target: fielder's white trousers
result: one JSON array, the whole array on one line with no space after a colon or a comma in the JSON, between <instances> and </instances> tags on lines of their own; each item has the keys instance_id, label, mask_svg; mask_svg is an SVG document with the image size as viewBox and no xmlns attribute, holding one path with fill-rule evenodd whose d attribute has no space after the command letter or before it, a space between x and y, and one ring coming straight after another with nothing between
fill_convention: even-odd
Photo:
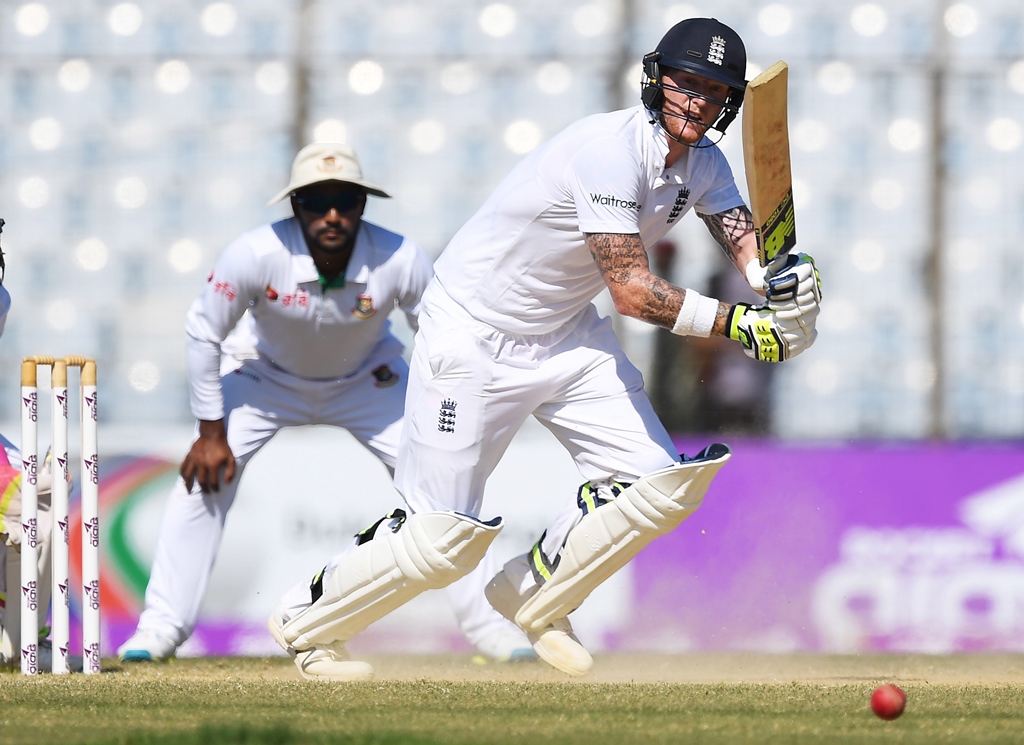
<instances>
[{"instance_id":1,"label":"fielder's white trousers","mask_svg":"<svg viewBox=\"0 0 1024 745\"><path fill-rule=\"evenodd\" d=\"M679 461L679 455L643 389L643 377L622 351L608 318L601 318L592 304L564 329L541 336L521 336L504 332L472 319L434 283L424 296L412 358L406 405L406 422L401 441L395 484L412 511L452 510L481 517L486 482L526 418L534 415L557 439L572 457L585 483L629 482ZM580 516L573 495L551 494L555 518L544 539L545 552L553 557ZM543 474L523 474L522 491L545 489ZM485 519L502 513L501 504L487 506ZM480 567L471 576L488 571Z\"/></svg>"},{"instance_id":2,"label":"fielder's white trousers","mask_svg":"<svg viewBox=\"0 0 1024 745\"><path fill-rule=\"evenodd\" d=\"M170 492L160 528L154 559L138 629L156 633L180 646L193 632L220 547L227 514L232 507L246 464L280 429L308 425L331 425L345 429L394 472L409 368L400 356L386 362L399 381L390 387L380 387L370 372L340 381L313 381L292 377L264 360L251 360L222 378L228 443L236 459L236 476L230 484L221 483L219 492L204 494L196 484L190 494L180 477ZM489 606L483 594L484 581L463 579L448 588L448 597L463 633L473 644L498 627L506 627L508 622ZM353 498L341 488L324 483L324 500Z\"/></svg>"}]
</instances>

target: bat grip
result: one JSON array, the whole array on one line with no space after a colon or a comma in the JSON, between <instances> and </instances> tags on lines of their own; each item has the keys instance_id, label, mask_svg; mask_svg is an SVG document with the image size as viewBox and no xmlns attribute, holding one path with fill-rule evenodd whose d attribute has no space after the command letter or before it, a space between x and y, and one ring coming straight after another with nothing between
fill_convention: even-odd
<instances>
[{"instance_id":1,"label":"bat grip","mask_svg":"<svg viewBox=\"0 0 1024 745\"><path fill-rule=\"evenodd\" d=\"M773 277L786 268L789 261L790 253L785 253L779 254L766 266L766 278Z\"/></svg>"}]
</instances>

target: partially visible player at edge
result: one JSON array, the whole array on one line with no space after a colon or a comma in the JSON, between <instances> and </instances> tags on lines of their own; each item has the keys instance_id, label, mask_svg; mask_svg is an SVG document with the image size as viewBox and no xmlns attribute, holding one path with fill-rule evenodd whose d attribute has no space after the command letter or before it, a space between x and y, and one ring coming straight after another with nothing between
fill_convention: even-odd
<instances>
[{"instance_id":1,"label":"partially visible player at edge","mask_svg":"<svg viewBox=\"0 0 1024 745\"><path fill-rule=\"evenodd\" d=\"M591 300L607 288L619 313L686 335L735 339L756 361L779 362L798 356L815 341L820 292L813 260L801 253L770 277L759 267L751 215L738 193L728 162L715 144L738 113L745 89L746 53L739 35L715 19L688 19L671 28L644 63L642 106L580 119L524 159L455 236L435 264L435 278L424 295L412 360L396 483L412 514L379 530L354 551L335 559L311 584L301 583L286 594L268 623L273 636L295 654L332 649L340 658L344 643L370 623L423 590L483 571L477 565L503 521L479 521L486 481L527 416L538 418L572 455L584 480L576 499L526 553L509 561L487 586L490 604L526 631L539 657L566 673L580 676L592 667L592 658L573 633L568 617L592 591L657 536L671 531L699 506L713 476L731 455L725 445L713 444L692 458L679 455L644 391L641 375L621 351L608 318L600 318ZM692 208L737 268L766 300L763 305L729 304L674 285L650 272L648 250ZM542 473L522 481L522 489L545 489ZM562 508L568 495L553 495L552 502ZM337 663L339 676L357 662Z\"/></svg>"},{"instance_id":2,"label":"partially visible player at edge","mask_svg":"<svg viewBox=\"0 0 1024 745\"><path fill-rule=\"evenodd\" d=\"M19 666L21 654L21 543L22 539L21 494L22 464L20 450L9 440L0 434L0 669L15 669ZM48 451L37 474L38 514L37 518L38 556L38 627L40 631L37 665L39 671L48 672L52 669L53 649L46 625L52 592L51 562L52 517L51 513L52 479L52 456ZM3 335L11 305L11 296L3 282L6 268L3 252L0 248L0 336ZM78 655L69 655L68 664L71 670L82 671L83 659ZM0 234L6 221L0 218Z\"/></svg>"},{"instance_id":3,"label":"partially visible player at edge","mask_svg":"<svg viewBox=\"0 0 1024 745\"><path fill-rule=\"evenodd\" d=\"M347 430L393 473L401 430L407 374L402 345L390 331L389 313L398 305L414 328L422 292L432 277L432 260L410 239L362 219L368 195L389 197L388 193L365 179L354 151L344 143L315 143L302 148L293 161L290 184L268 204L289 198L294 216L245 232L223 251L207 284L190 309L186 323L188 371L192 412L198 420L195 438L169 496L137 630L117 651L121 660L137 662L167 659L192 634L222 538L225 522L247 462L282 428L306 425L330 425ZM489 606L484 596L485 577L472 587L472 578L449 588L448 595L463 632L481 653L497 660L536 656L522 633ZM239 328L254 337L256 355L221 377L222 344L248 309L251 318ZM345 463L338 463L337 480L321 486L321 499L347 502L361 498L345 488ZM295 659L304 676L317 677L318 658ZM275 525L270 520L266 540L273 540Z\"/></svg>"}]
</instances>

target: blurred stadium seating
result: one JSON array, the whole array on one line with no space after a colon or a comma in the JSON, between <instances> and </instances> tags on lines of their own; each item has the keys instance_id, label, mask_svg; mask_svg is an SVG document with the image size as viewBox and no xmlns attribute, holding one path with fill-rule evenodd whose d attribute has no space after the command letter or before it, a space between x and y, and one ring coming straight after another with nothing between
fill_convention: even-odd
<instances>
[{"instance_id":1,"label":"blurred stadium seating","mask_svg":"<svg viewBox=\"0 0 1024 745\"><path fill-rule=\"evenodd\" d=\"M800 248L819 260L826 292L816 348L778 371L772 389L774 434L791 438L1019 438L1024 432L1024 267L1019 240L1024 220L1024 12L1019 0L861 2L586 0L490 2L471 0L249 0L245 2L65 0L0 3L0 213L8 222L2 239L15 303L0 357L0 422L17 419L18 360L25 354L83 353L99 359L104 418L112 422L188 423L182 320L219 250L239 232L287 213L264 202L283 185L295 147L309 140L344 137L355 145L371 178L391 189L397 199L373 201L366 216L415 237L434 256L514 163L539 142L583 115L634 104L639 86L639 61L672 23L691 15L714 15L737 29L747 42L751 75L782 57L791 64L791 118ZM698 221L686 221L675 281L698 288L707 280L709 244ZM738 175L742 172L738 127L722 143ZM640 362L649 358L649 334L638 332L627 343Z\"/></svg>"}]
</instances>

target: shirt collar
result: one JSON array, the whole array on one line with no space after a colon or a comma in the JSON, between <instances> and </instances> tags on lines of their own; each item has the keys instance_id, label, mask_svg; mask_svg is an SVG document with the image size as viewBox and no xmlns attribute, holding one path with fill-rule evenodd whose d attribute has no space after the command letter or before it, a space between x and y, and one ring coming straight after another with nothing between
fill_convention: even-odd
<instances>
[{"instance_id":1,"label":"shirt collar","mask_svg":"<svg viewBox=\"0 0 1024 745\"><path fill-rule=\"evenodd\" d=\"M692 148L686 148L683 154L670 169L665 167L665 160L669 153L668 136L660 121L649 123L654 113L644 110L649 131L652 172L654 179L655 187L667 184L682 184L690 180L690 173Z\"/></svg>"},{"instance_id":2,"label":"shirt collar","mask_svg":"<svg viewBox=\"0 0 1024 745\"><path fill-rule=\"evenodd\" d=\"M657 119L655 113L644 109L645 122L644 126L647 131L654 176L663 177L665 170L665 160L669 152L667 134Z\"/></svg>"}]
</instances>

